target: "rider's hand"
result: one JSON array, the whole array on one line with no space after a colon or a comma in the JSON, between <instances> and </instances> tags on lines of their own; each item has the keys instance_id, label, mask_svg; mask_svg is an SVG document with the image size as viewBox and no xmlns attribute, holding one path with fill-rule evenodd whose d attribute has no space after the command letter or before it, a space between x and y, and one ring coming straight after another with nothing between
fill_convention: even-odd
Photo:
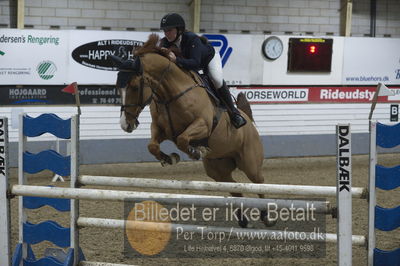
<instances>
[{"instance_id":1,"label":"rider's hand","mask_svg":"<svg viewBox=\"0 0 400 266\"><path fill-rule=\"evenodd\" d=\"M174 53L168 49L164 47L162 47L161 50L168 53L168 55L167 53L169 59L173 62L175 63L176 61L176 57Z\"/></svg>"},{"instance_id":2,"label":"rider's hand","mask_svg":"<svg viewBox=\"0 0 400 266\"><path fill-rule=\"evenodd\" d=\"M175 63L176 61L176 57L174 53L172 52L171 51L168 55L170 60Z\"/></svg>"}]
</instances>

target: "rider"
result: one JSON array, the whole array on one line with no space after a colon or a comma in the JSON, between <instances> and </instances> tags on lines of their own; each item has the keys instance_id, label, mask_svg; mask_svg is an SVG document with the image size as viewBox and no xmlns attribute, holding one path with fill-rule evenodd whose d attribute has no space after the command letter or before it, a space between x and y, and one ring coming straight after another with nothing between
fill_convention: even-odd
<instances>
[{"instance_id":1,"label":"rider","mask_svg":"<svg viewBox=\"0 0 400 266\"><path fill-rule=\"evenodd\" d=\"M246 120L241 116L239 111L235 107L231 95L222 75L222 68L221 59L218 52L217 54L211 44L203 42L199 36L194 33L185 30L185 21L179 14L173 13L166 14L161 20L160 27L164 32L165 37L161 39L160 46L164 48L170 48L174 45L180 49L182 57L176 57L174 53L169 53L169 57L171 61L175 62L178 66L188 70L198 71L201 70L209 76L213 83L219 97L227 108L232 124L237 128L239 128L246 124Z\"/></svg>"}]
</instances>

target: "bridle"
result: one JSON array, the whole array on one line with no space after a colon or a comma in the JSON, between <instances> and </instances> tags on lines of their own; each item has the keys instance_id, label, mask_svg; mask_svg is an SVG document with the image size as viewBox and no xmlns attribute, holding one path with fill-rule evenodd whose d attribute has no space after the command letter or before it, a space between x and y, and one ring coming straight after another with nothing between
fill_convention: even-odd
<instances>
[{"instance_id":1,"label":"bridle","mask_svg":"<svg viewBox=\"0 0 400 266\"><path fill-rule=\"evenodd\" d=\"M134 107L140 107L142 111L148 104L150 104L153 97L152 93L146 100L143 99L144 95L144 80L143 73L138 72L141 74L140 79L140 86L136 89L133 90L139 90L139 97L140 101L138 103L124 104L121 105L121 112L124 112L131 115L135 117L136 115L129 111L127 108Z\"/></svg>"},{"instance_id":2,"label":"bridle","mask_svg":"<svg viewBox=\"0 0 400 266\"><path fill-rule=\"evenodd\" d=\"M158 79L156 86L149 86L152 92L148 99L144 100L144 75L142 65L140 61L140 56L135 60L139 60L139 71L135 71L131 70L128 72L136 72L140 74L140 81L138 89L139 91L139 96L140 102L136 103L128 104L121 105L121 112L123 111L135 117L135 115L127 110L127 108L132 107L140 107L142 111L145 106L149 104L154 98L156 105L162 105L166 108L169 123L172 133L174 139L176 139L176 136L172 121L172 118L170 112L169 105L191 90L196 87L203 87L205 86L197 83L169 99L165 101L158 92L158 90L167 73L168 73L171 68L171 60L162 72L160 79Z\"/></svg>"}]
</instances>

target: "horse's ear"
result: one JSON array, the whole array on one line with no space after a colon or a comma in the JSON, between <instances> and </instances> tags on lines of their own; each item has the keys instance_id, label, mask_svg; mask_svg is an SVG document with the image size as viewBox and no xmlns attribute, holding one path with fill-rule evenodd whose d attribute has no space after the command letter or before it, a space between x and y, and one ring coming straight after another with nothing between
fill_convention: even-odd
<instances>
[{"instance_id":1,"label":"horse's ear","mask_svg":"<svg viewBox=\"0 0 400 266\"><path fill-rule=\"evenodd\" d=\"M137 56L136 54L137 50L138 50L144 46L142 45L138 45L140 46L133 46L132 51L133 58L132 58L134 61Z\"/></svg>"},{"instance_id":2,"label":"horse's ear","mask_svg":"<svg viewBox=\"0 0 400 266\"><path fill-rule=\"evenodd\" d=\"M153 33L149 35L148 41L152 46L156 46L158 43L160 39L159 35L155 33Z\"/></svg>"},{"instance_id":3,"label":"horse's ear","mask_svg":"<svg viewBox=\"0 0 400 266\"><path fill-rule=\"evenodd\" d=\"M114 55L110 54L109 56L108 54L108 57L118 69L121 67L124 61L121 57Z\"/></svg>"}]
</instances>

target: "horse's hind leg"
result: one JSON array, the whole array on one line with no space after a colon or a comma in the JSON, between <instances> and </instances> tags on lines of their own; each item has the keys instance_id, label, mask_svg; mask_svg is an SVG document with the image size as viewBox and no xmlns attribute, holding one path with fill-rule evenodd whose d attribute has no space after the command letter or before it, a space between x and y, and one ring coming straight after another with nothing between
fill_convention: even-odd
<instances>
[{"instance_id":1,"label":"horse's hind leg","mask_svg":"<svg viewBox=\"0 0 400 266\"><path fill-rule=\"evenodd\" d=\"M261 146L255 149L250 149L245 152L241 154L240 159L237 159L236 161L238 168L244 172L250 181L257 184L264 184L264 178L262 174L263 154ZM268 214L266 210L261 210L261 219L266 226L272 226L276 224L276 221L270 221L268 218ZM257 194L261 198L265 198L265 194Z\"/></svg>"},{"instance_id":2,"label":"horse's hind leg","mask_svg":"<svg viewBox=\"0 0 400 266\"><path fill-rule=\"evenodd\" d=\"M218 182L236 182L232 177L232 171L236 168L236 164L234 160L229 158L219 159L211 159L203 158L203 164L206 171L207 175L213 179ZM239 208L236 214L238 218L238 223L242 228L246 228L248 224L248 220L244 217L243 218ZM243 197L243 193L229 193L234 197Z\"/></svg>"},{"instance_id":3,"label":"horse's hind leg","mask_svg":"<svg viewBox=\"0 0 400 266\"><path fill-rule=\"evenodd\" d=\"M262 168L264 157L262 145L261 143L257 143L249 147L245 145L244 146L243 150L236 159L236 164L239 169L244 172L250 181L257 184L264 184L264 178L262 174ZM264 198L264 194L258 194L259 198Z\"/></svg>"},{"instance_id":4,"label":"horse's hind leg","mask_svg":"<svg viewBox=\"0 0 400 266\"><path fill-rule=\"evenodd\" d=\"M235 182L235 181L232 177L232 173L235 168L236 170L236 165L234 160L229 158L217 159L213 159L203 158L203 164L206 171L206 174L213 179L218 182ZM229 193L234 197L243 197L242 193Z\"/></svg>"}]
</instances>

